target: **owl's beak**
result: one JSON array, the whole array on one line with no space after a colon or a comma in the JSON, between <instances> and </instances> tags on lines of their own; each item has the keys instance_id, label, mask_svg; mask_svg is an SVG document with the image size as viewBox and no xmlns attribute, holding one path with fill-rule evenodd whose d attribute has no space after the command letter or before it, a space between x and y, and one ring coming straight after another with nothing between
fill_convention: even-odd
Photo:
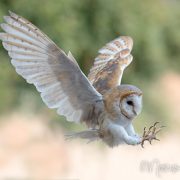
<instances>
[{"instance_id":1,"label":"owl's beak","mask_svg":"<svg viewBox=\"0 0 180 180\"><path fill-rule=\"evenodd\" d=\"M133 112L137 117L138 114L133 107Z\"/></svg>"}]
</instances>

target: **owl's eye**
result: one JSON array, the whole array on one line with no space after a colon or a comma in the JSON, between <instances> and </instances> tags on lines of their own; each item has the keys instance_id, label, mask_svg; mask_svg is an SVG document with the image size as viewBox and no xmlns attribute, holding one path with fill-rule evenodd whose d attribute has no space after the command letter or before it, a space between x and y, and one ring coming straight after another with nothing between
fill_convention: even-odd
<instances>
[{"instance_id":1,"label":"owl's eye","mask_svg":"<svg viewBox=\"0 0 180 180\"><path fill-rule=\"evenodd\" d=\"M131 106L133 106L133 102L131 101L127 101L127 104Z\"/></svg>"}]
</instances>

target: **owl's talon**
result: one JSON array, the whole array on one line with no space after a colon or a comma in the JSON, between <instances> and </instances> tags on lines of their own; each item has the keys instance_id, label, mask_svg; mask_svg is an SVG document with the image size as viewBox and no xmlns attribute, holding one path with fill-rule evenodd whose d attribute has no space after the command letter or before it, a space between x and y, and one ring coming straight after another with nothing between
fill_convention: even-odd
<instances>
[{"instance_id":1,"label":"owl's talon","mask_svg":"<svg viewBox=\"0 0 180 180\"><path fill-rule=\"evenodd\" d=\"M161 122L155 122L153 126L155 126Z\"/></svg>"},{"instance_id":2,"label":"owl's talon","mask_svg":"<svg viewBox=\"0 0 180 180\"><path fill-rule=\"evenodd\" d=\"M149 142L152 146L152 141L155 140L160 141L160 140L156 138L156 136L162 129L163 128L166 126L162 126L158 128L157 129L157 124L159 124L159 122L155 122L153 126L150 126L150 127L148 131L149 132L146 132L146 128L145 126L142 138L141 147L144 148L144 143L145 141L149 141Z\"/></svg>"},{"instance_id":3,"label":"owl's talon","mask_svg":"<svg viewBox=\"0 0 180 180\"><path fill-rule=\"evenodd\" d=\"M155 135L161 131L164 127L165 127L167 126L162 126L155 131L157 132L154 132Z\"/></svg>"},{"instance_id":4,"label":"owl's talon","mask_svg":"<svg viewBox=\"0 0 180 180\"><path fill-rule=\"evenodd\" d=\"M147 134L148 134L152 131L150 130L155 126L150 126L150 127Z\"/></svg>"},{"instance_id":5,"label":"owl's talon","mask_svg":"<svg viewBox=\"0 0 180 180\"><path fill-rule=\"evenodd\" d=\"M141 145L142 148L144 148L144 140L142 140Z\"/></svg>"},{"instance_id":6,"label":"owl's talon","mask_svg":"<svg viewBox=\"0 0 180 180\"><path fill-rule=\"evenodd\" d=\"M144 127L143 138L145 136L146 132L146 127Z\"/></svg>"},{"instance_id":7,"label":"owl's talon","mask_svg":"<svg viewBox=\"0 0 180 180\"><path fill-rule=\"evenodd\" d=\"M152 134L154 134L156 130L157 126L156 128L156 125L159 124L159 122L155 122L153 126Z\"/></svg>"}]
</instances>

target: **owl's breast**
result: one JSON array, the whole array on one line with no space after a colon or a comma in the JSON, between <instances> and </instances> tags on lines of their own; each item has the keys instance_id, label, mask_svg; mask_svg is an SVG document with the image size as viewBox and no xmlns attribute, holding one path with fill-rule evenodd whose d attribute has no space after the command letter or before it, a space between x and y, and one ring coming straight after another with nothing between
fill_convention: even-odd
<instances>
[{"instance_id":1,"label":"owl's breast","mask_svg":"<svg viewBox=\"0 0 180 180\"><path fill-rule=\"evenodd\" d=\"M99 130L99 136L102 140L104 142L111 147L118 146L116 145L123 144L124 142L124 140L119 135L118 136L116 131L114 134L114 127L115 127L117 131L118 128L118 133L120 133L121 129L121 125L120 125L117 123L108 118L108 116L105 116L105 119L103 120Z\"/></svg>"}]
</instances>

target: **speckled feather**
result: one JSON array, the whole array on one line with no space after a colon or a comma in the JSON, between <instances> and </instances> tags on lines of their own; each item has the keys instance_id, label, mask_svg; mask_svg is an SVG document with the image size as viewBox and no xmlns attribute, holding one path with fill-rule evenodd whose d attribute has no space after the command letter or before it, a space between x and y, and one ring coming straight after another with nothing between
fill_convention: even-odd
<instances>
[{"instance_id":1,"label":"speckled feather","mask_svg":"<svg viewBox=\"0 0 180 180\"><path fill-rule=\"evenodd\" d=\"M127 36L120 36L120 37L108 43L102 48L99 50L99 54L95 59L94 65L91 69L89 74L88 77L90 81L97 90L102 94L103 94L108 90L120 84L122 76L124 70L131 62L133 58L131 54L130 53L132 49L133 43L133 39Z\"/></svg>"},{"instance_id":2,"label":"speckled feather","mask_svg":"<svg viewBox=\"0 0 180 180\"><path fill-rule=\"evenodd\" d=\"M74 57L70 52L66 55L64 51L59 48L56 44L41 31L35 26L30 22L22 17L12 12L8 12L11 14L9 16L5 16L4 19L6 23L2 23L1 28L6 32L0 33L0 38L4 47L8 52L8 53L11 58L11 63L15 68L17 73L27 80L28 83L34 84L36 88L41 94L42 99L49 108L56 108L58 114L66 116L68 121L81 122L86 122L86 124L90 126L97 123L97 118L94 110L97 104L99 104L95 102L102 99L101 95L97 92L80 69ZM98 112L97 108L96 110L97 114Z\"/></svg>"}]
</instances>

